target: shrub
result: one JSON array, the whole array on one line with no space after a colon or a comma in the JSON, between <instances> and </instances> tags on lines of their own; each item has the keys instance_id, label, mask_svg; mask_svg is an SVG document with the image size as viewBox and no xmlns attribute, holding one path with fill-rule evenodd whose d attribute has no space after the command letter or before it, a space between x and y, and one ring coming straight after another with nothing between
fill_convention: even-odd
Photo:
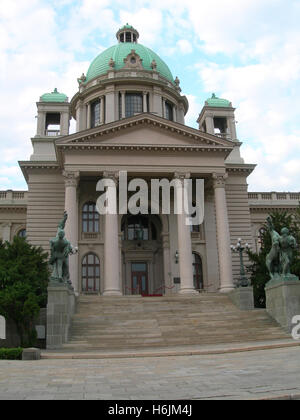
<instances>
[{"instance_id":1,"label":"shrub","mask_svg":"<svg viewBox=\"0 0 300 420\"><path fill-rule=\"evenodd\" d=\"M23 348L19 348L21 347L17 348L0 348L0 360L22 360L22 356Z\"/></svg>"},{"instance_id":2,"label":"shrub","mask_svg":"<svg viewBox=\"0 0 300 420\"><path fill-rule=\"evenodd\" d=\"M49 275L47 257L49 256L39 247L35 247L31 245L24 239L19 237L15 237L12 242L0 243L0 314L7 319L11 319L16 325L21 341L21 346L25 347L34 345L36 340L36 332L34 326L34 321L39 314L40 308L46 306L47 298L47 287Z\"/></svg>"}]
</instances>

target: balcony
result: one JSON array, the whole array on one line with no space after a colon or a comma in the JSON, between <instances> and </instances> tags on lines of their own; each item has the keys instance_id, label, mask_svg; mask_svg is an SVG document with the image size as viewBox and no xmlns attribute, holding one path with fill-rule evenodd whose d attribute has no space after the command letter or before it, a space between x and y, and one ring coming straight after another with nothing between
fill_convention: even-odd
<instances>
[{"instance_id":1,"label":"balcony","mask_svg":"<svg viewBox=\"0 0 300 420\"><path fill-rule=\"evenodd\" d=\"M53 137L60 136L60 130L46 130L45 132L46 136Z\"/></svg>"}]
</instances>

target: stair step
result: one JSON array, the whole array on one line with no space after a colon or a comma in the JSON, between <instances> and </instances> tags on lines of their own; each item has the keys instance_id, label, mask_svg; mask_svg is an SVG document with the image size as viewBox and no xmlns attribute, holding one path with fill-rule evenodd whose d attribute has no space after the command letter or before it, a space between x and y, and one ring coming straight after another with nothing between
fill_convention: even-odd
<instances>
[{"instance_id":1,"label":"stair step","mask_svg":"<svg viewBox=\"0 0 300 420\"><path fill-rule=\"evenodd\" d=\"M145 298L133 296L115 297L106 297L95 295L85 295L79 297L77 312L74 316L70 332L70 341L63 346L69 350L113 350L180 346L189 345L202 345L283 339L289 338L264 310L242 311L235 307L226 295L215 293L203 293L193 296L169 296Z\"/></svg>"}]
</instances>

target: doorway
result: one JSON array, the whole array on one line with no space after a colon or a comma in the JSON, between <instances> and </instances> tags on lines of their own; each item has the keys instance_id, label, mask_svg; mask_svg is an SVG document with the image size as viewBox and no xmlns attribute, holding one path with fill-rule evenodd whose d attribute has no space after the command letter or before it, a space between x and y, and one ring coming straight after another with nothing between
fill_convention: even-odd
<instances>
[{"instance_id":1,"label":"doorway","mask_svg":"<svg viewBox=\"0 0 300 420\"><path fill-rule=\"evenodd\" d=\"M132 262L131 265L132 294L135 295L139 295L146 296L149 294L148 285L148 268L147 263L143 262Z\"/></svg>"}]
</instances>

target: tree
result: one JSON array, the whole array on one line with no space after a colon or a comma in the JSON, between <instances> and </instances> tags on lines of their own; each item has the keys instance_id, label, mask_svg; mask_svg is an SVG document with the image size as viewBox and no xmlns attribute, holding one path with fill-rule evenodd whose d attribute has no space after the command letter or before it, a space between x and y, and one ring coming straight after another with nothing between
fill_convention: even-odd
<instances>
[{"instance_id":1,"label":"tree","mask_svg":"<svg viewBox=\"0 0 300 420\"><path fill-rule=\"evenodd\" d=\"M248 251L249 260L253 263L246 268L251 274L251 282L253 287L254 299L254 303L256 307L264 308L266 304L265 289L265 285L270 279L269 273L266 266L266 257L271 248L271 238L266 221L260 231L261 248L259 253ZM283 227L287 227L296 239L298 245L300 242L300 208L298 208L295 214L289 214L285 211L275 210L270 214L275 230L279 233ZM294 254L294 261L291 268L291 272L296 275L300 276L300 264L299 249L295 249Z\"/></svg>"},{"instance_id":2,"label":"tree","mask_svg":"<svg viewBox=\"0 0 300 420\"><path fill-rule=\"evenodd\" d=\"M36 337L36 333L34 327L34 320L39 314L40 308L46 306L47 300L47 288L49 275L48 266L48 254L43 251L41 247L35 247L31 245L24 239L16 236L11 243L7 242L4 243L0 242L0 314L7 318L15 322L20 338L22 347L30 346L34 344Z\"/></svg>"}]
</instances>

